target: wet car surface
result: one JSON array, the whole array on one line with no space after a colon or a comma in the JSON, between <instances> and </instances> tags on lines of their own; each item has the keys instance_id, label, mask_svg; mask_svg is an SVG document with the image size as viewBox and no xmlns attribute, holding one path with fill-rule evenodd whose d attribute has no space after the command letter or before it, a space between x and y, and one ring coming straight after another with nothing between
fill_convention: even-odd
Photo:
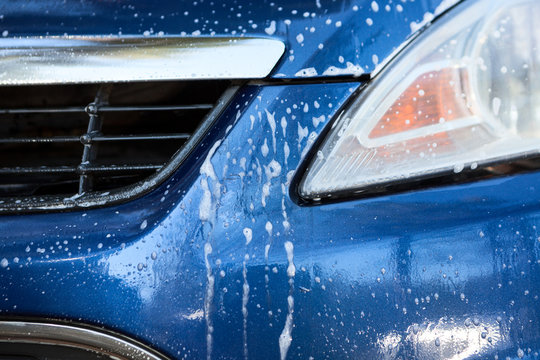
<instances>
[{"instance_id":1,"label":"wet car surface","mask_svg":"<svg viewBox=\"0 0 540 360\"><path fill-rule=\"evenodd\" d=\"M275 38L285 43L285 53L267 78L242 82L219 115L171 176L141 196L123 202L66 211L12 212L0 216L0 321L31 321L86 325L125 335L170 358L293 358L432 359L537 358L540 341L540 256L538 172L532 169L479 179L455 180L363 196L351 193L337 200L301 199L298 188L307 167L340 115L371 84L371 76L400 48L420 34L422 26L444 14L451 17L455 1L322 1L306 2L163 2L141 1L133 3L100 1L61 4L55 1L1 4L3 37L82 35L216 37L222 36Z\"/></svg>"}]
</instances>

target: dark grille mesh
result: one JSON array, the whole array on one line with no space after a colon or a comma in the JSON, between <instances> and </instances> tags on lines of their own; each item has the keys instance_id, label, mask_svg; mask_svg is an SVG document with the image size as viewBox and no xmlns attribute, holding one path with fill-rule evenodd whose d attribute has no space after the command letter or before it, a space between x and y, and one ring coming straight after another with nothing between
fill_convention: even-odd
<instances>
[{"instance_id":1,"label":"dark grille mesh","mask_svg":"<svg viewBox=\"0 0 540 360\"><path fill-rule=\"evenodd\" d=\"M94 192L104 192L133 184L158 171L186 142L229 85L226 81L196 81L190 82L156 82L121 84L14 87L0 87L0 204L18 197L66 196L70 198Z\"/></svg>"}]
</instances>

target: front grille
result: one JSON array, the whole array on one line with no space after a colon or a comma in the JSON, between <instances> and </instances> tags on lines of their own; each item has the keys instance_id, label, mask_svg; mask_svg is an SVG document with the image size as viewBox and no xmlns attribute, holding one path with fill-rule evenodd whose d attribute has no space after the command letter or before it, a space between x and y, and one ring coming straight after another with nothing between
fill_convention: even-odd
<instances>
[{"instance_id":1,"label":"front grille","mask_svg":"<svg viewBox=\"0 0 540 360\"><path fill-rule=\"evenodd\" d=\"M101 205L104 196L131 187L154 175L167 164L185 147L196 130L222 97L231 83L226 81L190 81L184 82L156 82L88 85L22 86L0 87L0 210L13 210L58 208L74 206L91 206L88 200L99 195Z\"/></svg>"}]
</instances>

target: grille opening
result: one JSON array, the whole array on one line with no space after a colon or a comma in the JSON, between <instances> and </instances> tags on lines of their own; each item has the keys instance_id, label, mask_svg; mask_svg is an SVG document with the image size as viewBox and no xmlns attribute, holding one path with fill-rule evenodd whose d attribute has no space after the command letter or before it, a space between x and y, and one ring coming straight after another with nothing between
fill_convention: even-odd
<instances>
[{"instance_id":1,"label":"grille opening","mask_svg":"<svg viewBox=\"0 0 540 360\"><path fill-rule=\"evenodd\" d=\"M42 197L73 198L97 192L106 192L134 184L159 171L185 144L230 85L230 81L186 81L182 82L151 82L131 83L37 86L12 86L0 87L0 204L25 201L44 201Z\"/></svg>"}]
</instances>

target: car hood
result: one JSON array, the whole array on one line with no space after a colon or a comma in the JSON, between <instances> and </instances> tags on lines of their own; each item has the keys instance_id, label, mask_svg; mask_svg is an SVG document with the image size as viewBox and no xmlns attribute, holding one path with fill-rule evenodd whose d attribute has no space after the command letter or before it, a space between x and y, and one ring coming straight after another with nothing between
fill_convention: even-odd
<instances>
[{"instance_id":1,"label":"car hood","mask_svg":"<svg viewBox=\"0 0 540 360\"><path fill-rule=\"evenodd\" d=\"M270 76L276 78L358 76L371 73L401 45L423 25L459 1L455 0L391 1L353 0L267 1L235 0L213 1L155 1L151 0L119 1L98 0L80 1L33 0L4 2L0 6L0 32L3 37L92 35L115 36L249 36L278 38L285 43L287 51Z\"/></svg>"}]
</instances>

